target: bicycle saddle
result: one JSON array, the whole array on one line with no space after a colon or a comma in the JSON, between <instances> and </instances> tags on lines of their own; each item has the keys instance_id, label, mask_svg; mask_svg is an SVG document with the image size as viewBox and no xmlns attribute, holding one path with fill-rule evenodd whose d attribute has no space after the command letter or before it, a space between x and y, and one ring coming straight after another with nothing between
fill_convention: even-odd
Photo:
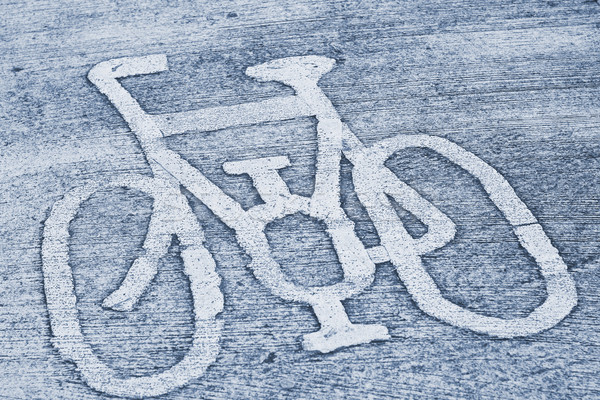
<instances>
[{"instance_id":1,"label":"bicycle saddle","mask_svg":"<svg viewBox=\"0 0 600 400\"><path fill-rule=\"evenodd\" d=\"M248 67L245 72L249 76L261 81L278 81L293 86L293 83L303 80L308 80L315 83L326 73L332 69L336 60L327 57L310 55L311 56L297 56L278 59L261 64L256 66Z\"/></svg>"}]
</instances>

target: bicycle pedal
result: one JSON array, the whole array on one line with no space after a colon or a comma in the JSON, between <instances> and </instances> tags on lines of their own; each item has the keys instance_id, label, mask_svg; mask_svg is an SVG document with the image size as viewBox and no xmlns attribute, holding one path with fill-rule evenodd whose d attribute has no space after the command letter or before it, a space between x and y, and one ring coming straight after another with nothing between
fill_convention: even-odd
<instances>
[{"instance_id":1,"label":"bicycle pedal","mask_svg":"<svg viewBox=\"0 0 600 400\"><path fill-rule=\"evenodd\" d=\"M303 348L308 351L318 351L322 353L328 353L340 348L369 343L376 340L386 340L391 339L386 326L374 324L351 324L339 329L323 328L318 331L303 336Z\"/></svg>"}]
</instances>

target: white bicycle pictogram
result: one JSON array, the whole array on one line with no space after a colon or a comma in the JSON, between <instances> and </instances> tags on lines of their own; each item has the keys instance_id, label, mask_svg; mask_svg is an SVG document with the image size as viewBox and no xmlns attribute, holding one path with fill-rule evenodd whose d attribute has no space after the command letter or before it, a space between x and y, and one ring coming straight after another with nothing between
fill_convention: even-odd
<instances>
[{"instance_id":1,"label":"white bicycle pictogram","mask_svg":"<svg viewBox=\"0 0 600 400\"><path fill-rule=\"evenodd\" d=\"M446 139L427 135L398 135L366 147L341 119L334 107L318 85L319 78L333 68L335 61L321 56L307 56L284 58L247 68L246 74L260 81L277 81L294 88L295 95L242 104L160 115L149 115L119 83L118 78L168 71L166 55L113 59L94 66L88 74L89 80L105 95L121 114L140 143L154 176L124 175L74 188L54 205L44 227L42 250L44 284L54 344L64 358L73 361L87 383L95 389L115 396L142 397L161 395L202 376L216 358L220 348L221 323L217 318L224 305L213 258L205 247L202 228L179 188L180 183L210 209L218 218L235 231L237 240L251 258L249 266L258 280L284 300L308 303L312 308L322 328L303 337L304 349L327 353L342 347L389 339L387 327L376 324L355 324L350 321L341 302L361 292L373 282L376 264L390 261L418 307L426 313L454 326L502 338L530 335L552 327L568 315L577 302L576 288L564 262L536 219L507 182L495 169L473 154ZM154 199L152 216L143 246L145 254L134 261L120 287L104 300L103 306L123 311L132 309L157 273L159 260L166 254L173 234L179 238L185 274L189 277L194 304L195 330L192 347L181 361L166 371L149 376L122 378L98 359L84 339L78 319L72 273L69 264L69 226L82 203L98 190L111 187L122 187L140 190ZM449 218L386 167L383 163L396 152L409 147L425 148L435 151L477 178L493 202L510 224L520 243L538 264L547 288L546 301L524 318L504 319L478 314L446 300L421 262L421 256L444 246L455 237L455 225ZM264 203L246 210L206 177L163 143L162 138L191 131L212 131L236 126L288 120L308 116L316 117L318 146L314 192L310 197L292 194L277 171L291 164L286 156L225 162L222 167L228 174L248 174ZM302 287L289 280L272 256L264 229L270 222L299 212L325 223L343 270L343 281L327 286ZM366 248L355 233L354 225L340 205L340 163L342 154L353 164L352 179L358 198L367 211L380 239L381 246ZM427 226L427 233L416 240L405 229L388 196Z\"/></svg>"}]
</instances>

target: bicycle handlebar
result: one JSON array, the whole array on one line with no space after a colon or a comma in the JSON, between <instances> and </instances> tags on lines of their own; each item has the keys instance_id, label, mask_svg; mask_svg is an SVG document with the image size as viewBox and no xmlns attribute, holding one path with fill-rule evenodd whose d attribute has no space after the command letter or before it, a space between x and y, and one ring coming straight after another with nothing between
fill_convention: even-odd
<instances>
[{"instance_id":1,"label":"bicycle handlebar","mask_svg":"<svg viewBox=\"0 0 600 400\"><path fill-rule=\"evenodd\" d=\"M252 125L265 122L281 121L304 117L315 116L317 112L297 95L276 97L271 99L249 103L200 109L191 111L157 115L147 114L130 94L116 79L125 77L163 72L168 70L167 57L163 54L140 57L125 57L102 62L93 67L88 74L88 78L102 93L106 95L127 121L135 127L143 127L143 129L134 129L138 135L147 132L152 124L153 138L180 134L190 130L201 131L211 131L241 125ZM246 74L260 81L278 81L292 87L299 93L315 87L322 76L333 68L335 60L319 56L304 56L272 61L245 69Z\"/></svg>"},{"instance_id":2,"label":"bicycle handlebar","mask_svg":"<svg viewBox=\"0 0 600 400\"><path fill-rule=\"evenodd\" d=\"M148 56L136 57L125 57L104 61L94 66L88 73L88 78L94 83L110 79L115 79L138 75L150 74L159 72L163 72L168 70L167 58L165 54L157 54Z\"/></svg>"}]
</instances>

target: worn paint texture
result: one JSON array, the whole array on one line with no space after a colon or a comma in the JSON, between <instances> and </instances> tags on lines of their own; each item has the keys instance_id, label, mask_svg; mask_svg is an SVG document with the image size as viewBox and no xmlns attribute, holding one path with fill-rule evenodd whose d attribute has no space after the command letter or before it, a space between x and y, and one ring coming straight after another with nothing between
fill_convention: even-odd
<instances>
[{"instance_id":1,"label":"worn paint texture","mask_svg":"<svg viewBox=\"0 0 600 400\"><path fill-rule=\"evenodd\" d=\"M0 381L0 399L93 399L159 396L166 399L206 399L567 398L600 398L599 268L600 214L600 6L594 1L235 1L215 2L0 2Z\"/></svg>"}]
</instances>

